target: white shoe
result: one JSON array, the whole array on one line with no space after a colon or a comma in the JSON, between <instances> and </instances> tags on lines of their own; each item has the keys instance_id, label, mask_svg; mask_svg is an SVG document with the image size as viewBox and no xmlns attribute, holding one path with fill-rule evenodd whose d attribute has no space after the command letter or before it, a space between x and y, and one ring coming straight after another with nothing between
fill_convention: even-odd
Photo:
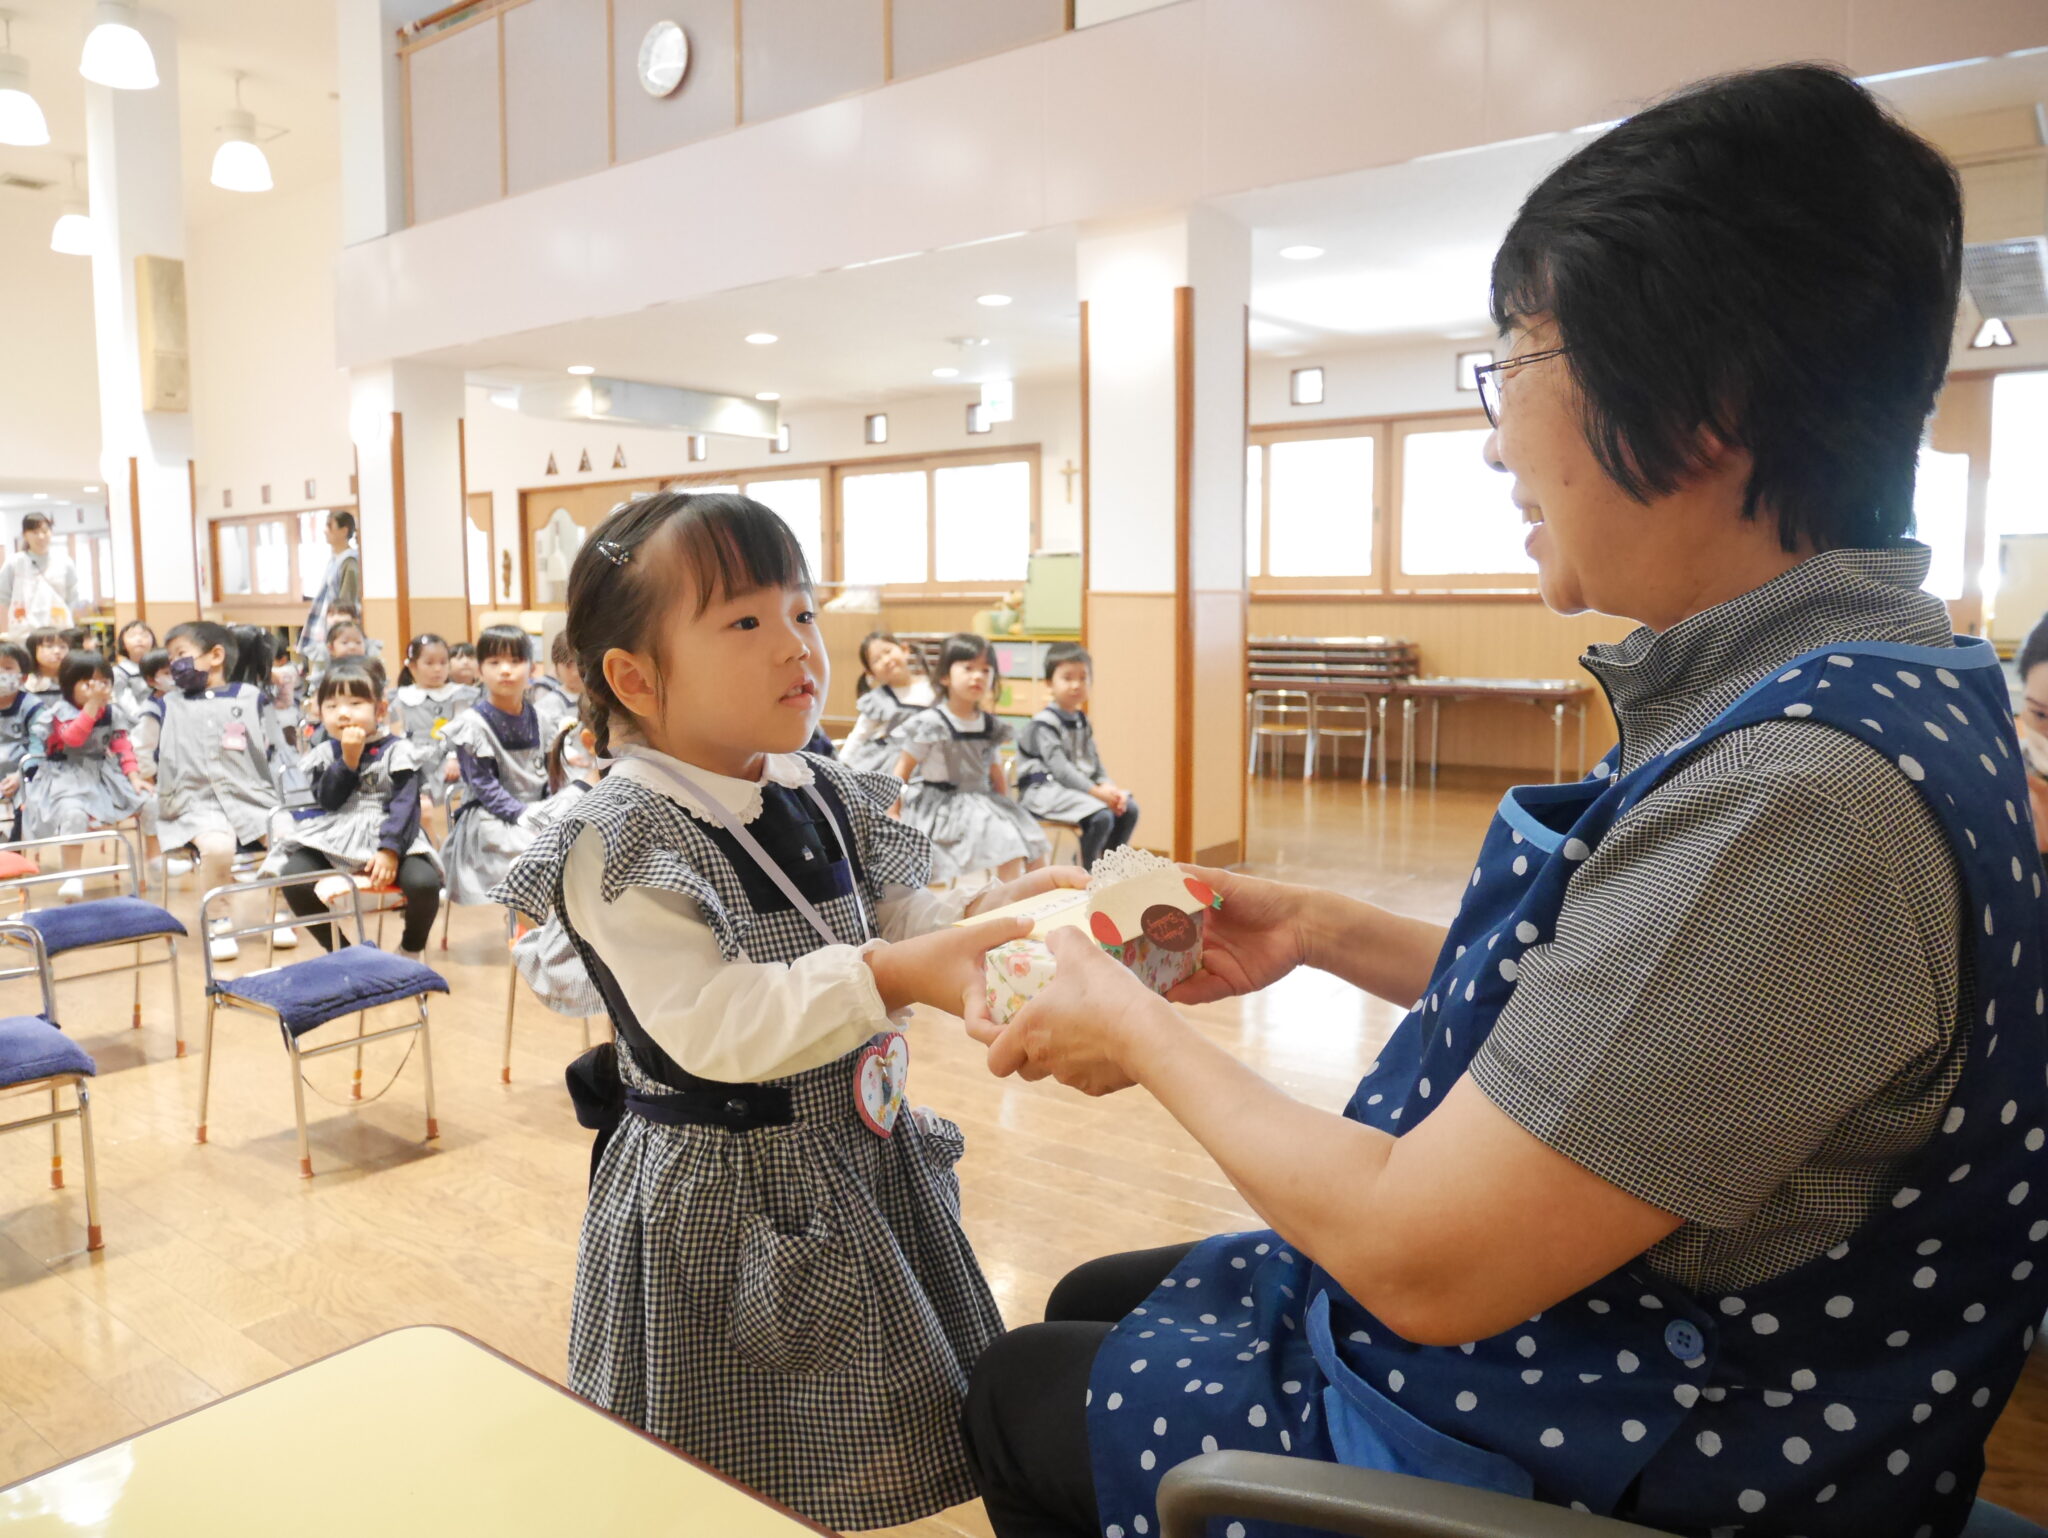
<instances>
[{"instance_id":1,"label":"white shoe","mask_svg":"<svg viewBox=\"0 0 2048 1538\"><path fill-rule=\"evenodd\" d=\"M74 877L62 882L57 889L57 897L64 902L75 902L83 898L85 890L82 878Z\"/></svg>"},{"instance_id":2,"label":"white shoe","mask_svg":"<svg viewBox=\"0 0 2048 1538\"><path fill-rule=\"evenodd\" d=\"M271 937L272 947L279 949L294 949L300 944L300 931L295 928L275 931Z\"/></svg>"},{"instance_id":3,"label":"white shoe","mask_svg":"<svg viewBox=\"0 0 2048 1538\"><path fill-rule=\"evenodd\" d=\"M213 936L209 941L209 954L214 961L223 962L237 960L240 954L238 941L226 933L228 927L225 922L216 922L213 928Z\"/></svg>"},{"instance_id":4,"label":"white shoe","mask_svg":"<svg viewBox=\"0 0 2048 1538\"><path fill-rule=\"evenodd\" d=\"M166 858L166 872L168 877L182 877L190 873L194 867L194 862L187 857L173 855Z\"/></svg>"},{"instance_id":5,"label":"white shoe","mask_svg":"<svg viewBox=\"0 0 2048 1538\"><path fill-rule=\"evenodd\" d=\"M424 965L424 950L407 950L400 948L396 954L402 959L417 964Z\"/></svg>"}]
</instances>

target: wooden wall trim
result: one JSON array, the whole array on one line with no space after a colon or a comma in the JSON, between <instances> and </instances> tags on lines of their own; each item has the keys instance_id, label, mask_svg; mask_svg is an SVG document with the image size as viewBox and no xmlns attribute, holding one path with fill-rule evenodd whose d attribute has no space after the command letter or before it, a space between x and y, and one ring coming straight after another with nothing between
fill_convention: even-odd
<instances>
[{"instance_id":1,"label":"wooden wall trim","mask_svg":"<svg viewBox=\"0 0 2048 1538\"><path fill-rule=\"evenodd\" d=\"M197 617L206 599L206 591L201 579L200 540L201 519L197 501L196 462L187 458L188 501L191 532L191 547L194 584L194 613Z\"/></svg>"},{"instance_id":2,"label":"wooden wall trim","mask_svg":"<svg viewBox=\"0 0 2048 1538\"><path fill-rule=\"evenodd\" d=\"M1248 462L1250 446L1251 359L1250 330L1251 313L1248 301L1243 308L1242 328L1243 346L1243 407L1244 427L1241 437L1240 466ZM1240 810L1238 839L1234 858L1218 863L1234 865L1246 858L1249 846L1248 822L1249 786L1241 783L1239 798ZM1241 655L1248 656L1250 636L1251 577L1247 569L1240 584L1241 613L1240 624ZM1262 505L1261 516L1262 542L1269 525ZM1261 475L1262 504L1265 493L1266 477ZM1240 757L1248 748L1248 744L1240 741ZM1247 713L1244 730L1249 733L1249 717ZM1241 550L1244 541L1241 537L1238 542Z\"/></svg>"},{"instance_id":3,"label":"wooden wall trim","mask_svg":"<svg viewBox=\"0 0 2048 1538\"><path fill-rule=\"evenodd\" d=\"M147 597L143 553L139 463L137 457L128 458L128 500L135 579L135 600L138 616L146 618Z\"/></svg>"},{"instance_id":4,"label":"wooden wall trim","mask_svg":"<svg viewBox=\"0 0 2048 1538\"><path fill-rule=\"evenodd\" d=\"M1192 498L1195 376L1194 335L1194 289L1183 284L1174 291L1175 427L1174 466L1175 495L1174 690L1174 802L1172 858L1185 861L1193 857L1194 801L1194 637L1192 633Z\"/></svg>"},{"instance_id":5,"label":"wooden wall trim","mask_svg":"<svg viewBox=\"0 0 2048 1538\"><path fill-rule=\"evenodd\" d=\"M395 410L391 414L390 465L392 492L392 536L396 575L396 602L401 648L408 644L411 638L410 587L408 564L407 518L402 413Z\"/></svg>"},{"instance_id":6,"label":"wooden wall trim","mask_svg":"<svg viewBox=\"0 0 2048 1538\"><path fill-rule=\"evenodd\" d=\"M471 572L468 558L470 534L469 503L466 456L466 417L457 417L460 528L462 536L460 555L464 581L464 600L467 607L474 608L476 603L470 580ZM608 26L611 7L608 0L607 6ZM487 561L487 584L491 576ZM408 646L411 640L409 635L403 639ZM491 540L487 538L487 555Z\"/></svg>"},{"instance_id":7,"label":"wooden wall trim","mask_svg":"<svg viewBox=\"0 0 2048 1538\"><path fill-rule=\"evenodd\" d=\"M1091 554L1091 507L1090 494L1091 438L1090 415L1091 388L1090 373L1090 303L1083 298L1079 304L1080 521L1080 542L1083 565L1083 600L1081 608L1081 645L1086 648L1088 640L1088 595ZM1072 2L1068 2L1068 30L1072 23Z\"/></svg>"}]
</instances>

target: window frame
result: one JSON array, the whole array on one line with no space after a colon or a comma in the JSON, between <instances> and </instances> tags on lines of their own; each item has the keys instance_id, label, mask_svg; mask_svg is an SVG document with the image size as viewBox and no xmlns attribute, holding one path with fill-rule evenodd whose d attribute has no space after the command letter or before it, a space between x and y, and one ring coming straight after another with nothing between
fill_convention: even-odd
<instances>
[{"instance_id":1,"label":"window frame","mask_svg":"<svg viewBox=\"0 0 2048 1538\"><path fill-rule=\"evenodd\" d=\"M1390 506L1393 510L1387 562L1388 591L1401 593L1424 592L1450 592L1537 593L1539 573L1533 572L1411 574L1399 565L1402 548L1400 529L1405 516L1405 449L1407 438L1418 434L1449 431L1492 430L1483 410L1406 417L1390 425Z\"/></svg>"},{"instance_id":2,"label":"window frame","mask_svg":"<svg viewBox=\"0 0 2048 1538\"><path fill-rule=\"evenodd\" d=\"M298 522L310 513L356 512L355 503L338 502L290 509L266 509L256 512L219 516L207 520L209 563L207 584L212 607L304 615L307 599L298 595L304 584L299 558ZM287 590L285 594L224 593L221 588L220 529L232 526L249 528L273 522L285 527L288 557ZM358 522L358 545L360 549L360 526Z\"/></svg>"}]
</instances>

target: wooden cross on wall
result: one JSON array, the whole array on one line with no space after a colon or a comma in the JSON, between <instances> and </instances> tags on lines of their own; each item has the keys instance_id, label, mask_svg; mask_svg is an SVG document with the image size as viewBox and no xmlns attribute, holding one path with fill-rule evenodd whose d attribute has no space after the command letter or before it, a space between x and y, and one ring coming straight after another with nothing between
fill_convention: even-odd
<instances>
[{"instance_id":1,"label":"wooden cross on wall","mask_svg":"<svg viewBox=\"0 0 2048 1538\"><path fill-rule=\"evenodd\" d=\"M1060 467L1058 473L1062 475L1065 481L1066 502L1072 503L1074 499L1074 478L1079 472L1079 468L1070 460Z\"/></svg>"}]
</instances>

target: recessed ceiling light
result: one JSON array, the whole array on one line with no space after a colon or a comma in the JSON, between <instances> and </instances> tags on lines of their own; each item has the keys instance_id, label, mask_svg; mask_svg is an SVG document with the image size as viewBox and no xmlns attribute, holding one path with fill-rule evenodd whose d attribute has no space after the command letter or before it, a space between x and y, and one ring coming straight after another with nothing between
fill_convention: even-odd
<instances>
[{"instance_id":1,"label":"recessed ceiling light","mask_svg":"<svg viewBox=\"0 0 2048 1538\"><path fill-rule=\"evenodd\" d=\"M90 494L99 492L102 488L97 485L86 485L81 489L86 493Z\"/></svg>"},{"instance_id":2,"label":"recessed ceiling light","mask_svg":"<svg viewBox=\"0 0 2048 1538\"><path fill-rule=\"evenodd\" d=\"M780 340L776 334L765 332L754 332L746 335L745 340L748 344L759 345L770 345Z\"/></svg>"},{"instance_id":3,"label":"recessed ceiling light","mask_svg":"<svg viewBox=\"0 0 2048 1538\"><path fill-rule=\"evenodd\" d=\"M933 378L949 379L958 377L960 371L957 367L943 366L932 369Z\"/></svg>"},{"instance_id":4,"label":"recessed ceiling light","mask_svg":"<svg viewBox=\"0 0 2048 1538\"><path fill-rule=\"evenodd\" d=\"M1011 304L1013 299L1009 295L997 293L988 293L978 296L977 301L980 305L988 307L1002 307Z\"/></svg>"},{"instance_id":5,"label":"recessed ceiling light","mask_svg":"<svg viewBox=\"0 0 2048 1538\"><path fill-rule=\"evenodd\" d=\"M1282 247L1277 254L1284 259L1295 261L1304 261L1316 259L1325 254L1324 248L1313 245L1302 244Z\"/></svg>"},{"instance_id":6,"label":"recessed ceiling light","mask_svg":"<svg viewBox=\"0 0 2048 1538\"><path fill-rule=\"evenodd\" d=\"M776 402L781 398L779 392L770 391L757 392L754 398L758 401L765 402Z\"/></svg>"},{"instance_id":7,"label":"recessed ceiling light","mask_svg":"<svg viewBox=\"0 0 2048 1538\"><path fill-rule=\"evenodd\" d=\"M589 376L595 373L594 366L583 364L569 365L566 372L578 376Z\"/></svg>"},{"instance_id":8,"label":"recessed ceiling light","mask_svg":"<svg viewBox=\"0 0 2048 1538\"><path fill-rule=\"evenodd\" d=\"M33 494L32 499L37 501L48 500L48 494L39 492Z\"/></svg>"}]
</instances>

